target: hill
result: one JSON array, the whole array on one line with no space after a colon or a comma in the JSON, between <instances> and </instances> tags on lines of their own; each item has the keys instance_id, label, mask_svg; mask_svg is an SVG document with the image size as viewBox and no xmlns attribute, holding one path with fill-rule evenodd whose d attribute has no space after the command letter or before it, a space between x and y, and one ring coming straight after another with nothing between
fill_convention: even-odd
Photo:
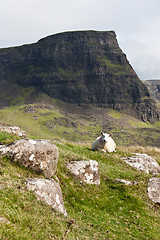
<instances>
[{"instance_id":1,"label":"hill","mask_svg":"<svg viewBox=\"0 0 160 240\"><path fill-rule=\"evenodd\" d=\"M78 239L115 239L158 240L160 232L159 230L160 212L159 206L150 201L147 194L147 187L151 174L139 172L125 163L121 158L129 156L134 152L146 153L154 157L160 164L160 149L147 146L154 142L158 142L159 130L152 124L142 122L134 118L110 109L103 110L98 108L83 109L77 106L65 104L59 101L51 105L33 104L6 108L0 110L0 115L1 123L5 124L18 125L27 132L27 137L32 138L50 139L57 145L60 154L55 179L58 178L62 191L65 206L69 216L65 218L63 215L53 212L51 208L42 202L37 200L35 195L31 191L27 191L25 184L26 179L31 178L45 178L42 175L36 174L32 171L25 168L5 157L1 157L0 164L0 226L0 235L1 239L20 239L24 240L63 239L73 240ZM100 181L100 186L90 185L80 182L70 174L65 165L72 161L87 160L91 159L97 161L99 165ZM92 142L101 129L106 129L108 124L108 130L115 132L113 136L117 143L117 152L108 154L91 151L90 146ZM0 132L0 143L7 144L18 138L13 135ZM133 182L138 184L126 185L121 182L117 182L117 179L124 179ZM76 220L65 237L65 233L68 229L68 224L72 219ZM145 146L133 146L137 141ZM133 145L129 147L123 147L129 143ZM3 223L1 219L5 219Z\"/></svg>"},{"instance_id":2,"label":"hill","mask_svg":"<svg viewBox=\"0 0 160 240\"><path fill-rule=\"evenodd\" d=\"M91 144L93 140L99 135L101 130L105 132L112 133L118 145L123 146L134 145L159 147L160 137L159 121L153 124L139 120L128 114L107 108L100 108L92 106L76 106L72 104L65 103L60 100L54 100L46 95L41 96L41 100L36 104L13 106L0 110L0 122L21 127L33 137L37 136L39 138L48 138L54 140L58 140L64 139L68 141L79 142L86 142Z\"/></svg>"},{"instance_id":3,"label":"hill","mask_svg":"<svg viewBox=\"0 0 160 240\"><path fill-rule=\"evenodd\" d=\"M92 105L98 107L112 108L118 110L122 109L131 113L144 121L158 121L159 115L155 103L150 97L148 90L138 77L126 58L126 56L119 47L114 31L103 32L89 31L82 31L78 32L68 32L52 35L40 40L36 43L12 48L0 49L0 82L1 86L0 93L0 106L2 107L23 101L29 103L34 102L36 97L42 92L53 98L59 99L67 102L82 106L87 105Z\"/></svg>"}]
</instances>

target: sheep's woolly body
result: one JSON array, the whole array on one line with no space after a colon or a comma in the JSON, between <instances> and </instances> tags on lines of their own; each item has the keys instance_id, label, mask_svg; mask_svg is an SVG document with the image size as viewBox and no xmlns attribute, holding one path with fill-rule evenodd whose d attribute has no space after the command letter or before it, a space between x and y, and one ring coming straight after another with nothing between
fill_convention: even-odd
<instances>
[{"instance_id":1,"label":"sheep's woolly body","mask_svg":"<svg viewBox=\"0 0 160 240\"><path fill-rule=\"evenodd\" d=\"M116 150L116 145L113 139L110 137L108 142L104 145L104 149L105 151L110 153L111 152L115 152L116 151L115 148Z\"/></svg>"},{"instance_id":2,"label":"sheep's woolly body","mask_svg":"<svg viewBox=\"0 0 160 240\"><path fill-rule=\"evenodd\" d=\"M105 135L102 131L101 134L100 138L99 136L93 143L92 146L92 150L99 151L107 152L111 153L109 152L114 152L116 148L116 145L114 141L111 137L110 135L106 134ZM106 142L104 141L105 139L106 141Z\"/></svg>"}]
</instances>

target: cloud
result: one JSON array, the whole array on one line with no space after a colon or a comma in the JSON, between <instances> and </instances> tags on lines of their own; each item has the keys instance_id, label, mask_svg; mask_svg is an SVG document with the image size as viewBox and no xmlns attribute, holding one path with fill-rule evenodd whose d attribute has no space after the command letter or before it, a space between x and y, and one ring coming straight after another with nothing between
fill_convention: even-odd
<instances>
[{"instance_id":1,"label":"cloud","mask_svg":"<svg viewBox=\"0 0 160 240\"><path fill-rule=\"evenodd\" d=\"M113 30L116 32L118 41L121 48L126 54L131 64L141 79L156 78L160 78L159 64L160 60L159 53L160 48L159 44L160 40L160 33L159 29L160 23L160 0L133 0L135 1L124 0L54 0L1 0L0 17L0 47L4 47L20 45L35 42L48 35L54 34L59 32L79 30Z\"/></svg>"}]
</instances>

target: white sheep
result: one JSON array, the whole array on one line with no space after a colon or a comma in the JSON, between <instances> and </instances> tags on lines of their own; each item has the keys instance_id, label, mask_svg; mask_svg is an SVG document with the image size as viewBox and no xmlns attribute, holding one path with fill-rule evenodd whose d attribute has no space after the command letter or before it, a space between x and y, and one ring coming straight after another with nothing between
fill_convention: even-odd
<instances>
[{"instance_id":1,"label":"white sheep","mask_svg":"<svg viewBox=\"0 0 160 240\"><path fill-rule=\"evenodd\" d=\"M116 152L116 144L112 138L111 139L112 134L103 133L101 130L101 136L98 137L93 143L91 149L97 151L110 152L108 153L112 152Z\"/></svg>"}]
</instances>

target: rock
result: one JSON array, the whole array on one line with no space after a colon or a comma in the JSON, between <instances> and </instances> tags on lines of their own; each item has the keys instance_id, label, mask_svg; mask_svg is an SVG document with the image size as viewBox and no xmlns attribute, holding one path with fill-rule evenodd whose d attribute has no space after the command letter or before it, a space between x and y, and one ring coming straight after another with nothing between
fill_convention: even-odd
<instances>
[{"instance_id":1,"label":"rock","mask_svg":"<svg viewBox=\"0 0 160 240\"><path fill-rule=\"evenodd\" d=\"M160 178L153 178L149 180L148 189L148 195L151 200L155 203L156 203L160 204Z\"/></svg>"},{"instance_id":2,"label":"rock","mask_svg":"<svg viewBox=\"0 0 160 240\"><path fill-rule=\"evenodd\" d=\"M28 190L32 190L35 194L38 200L40 200L51 206L54 211L56 211L60 212L66 216L68 215L65 208L63 201L63 199L60 186L55 180L51 179L46 179L39 178L35 179L27 179L26 182L27 188Z\"/></svg>"},{"instance_id":3,"label":"rock","mask_svg":"<svg viewBox=\"0 0 160 240\"><path fill-rule=\"evenodd\" d=\"M68 164L67 167L73 175L77 176L78 178L88 184L94 184L98 185L100 184L98 168L98 164L97 161L93 160L88 160L90 161L73 161Z\"/></svg>"},{"instance_id":4,"label":"rock","mask_svg":"<svg viewBox=\"0 0 160 240\"><path fill-rule=\"evenodd\" d=\"M9 224L10 223L6 218L0 217L0 224L6 223Z\"/></svg>"},{"instance_id":5,"label":"rock","mask_svg":"<svg viewBox=\"0 0 160 240\"><path fill-rule=\"evenodd\" d=\"M7 155L10 151L10 147L5 145L0 145L0 155Z\"/></svg>"},{"instance_id":6,"label":"rock","mask_svg":"<svg viewBox=\"0 0 160 240\"><path fill-rule=\"evenodd\" d=\"M135 155L131 157L127 158L122 158L126 163L140 171L144 172L148 174L150 173L156 175L160 173L160 167L158 163L157 164L156 160L146 154L135 153Z\"/></svg>"},{"instance_id":7,"label":"rock","mask_svg":"<svg viewBox=\"0 0 160 240\"><path fill-rule=\"evenodd\" d=\"M0 131L5 132L12 134L14 134L18 136L19 137L26 137L26 132L20 129L19 127L15 126L5 126L1 125L0 127Z\"/></svg>"},{"instance_id":8,"label":"rock","mask_svg":"<svg viewBox=\"0 0 160 240\"><path fill-rule=\"evenodd\" d=\"M133 182L122 179L117 179L114 181L124 183L126 185L134 185L138 183L136 181L133 181Z\"/></svg>"},{"instance_id":9,"label":"rock","mask_svg":"<svg viewBox=\"0 0 160 240\"><path fill-rule=\"evenodd\" d=\"M37 173L43 173L45 177L49 178L53 176L55 173L57 168L57 164L59 155L58 148L48 140L39 140L25 139L21 139L15 141L8 146L7 147L1 146L0 147L0 153L4 155L7 154L13 161L21 163L24 166L30 169L32 169Z\"/></svg>"}]
</instances>

